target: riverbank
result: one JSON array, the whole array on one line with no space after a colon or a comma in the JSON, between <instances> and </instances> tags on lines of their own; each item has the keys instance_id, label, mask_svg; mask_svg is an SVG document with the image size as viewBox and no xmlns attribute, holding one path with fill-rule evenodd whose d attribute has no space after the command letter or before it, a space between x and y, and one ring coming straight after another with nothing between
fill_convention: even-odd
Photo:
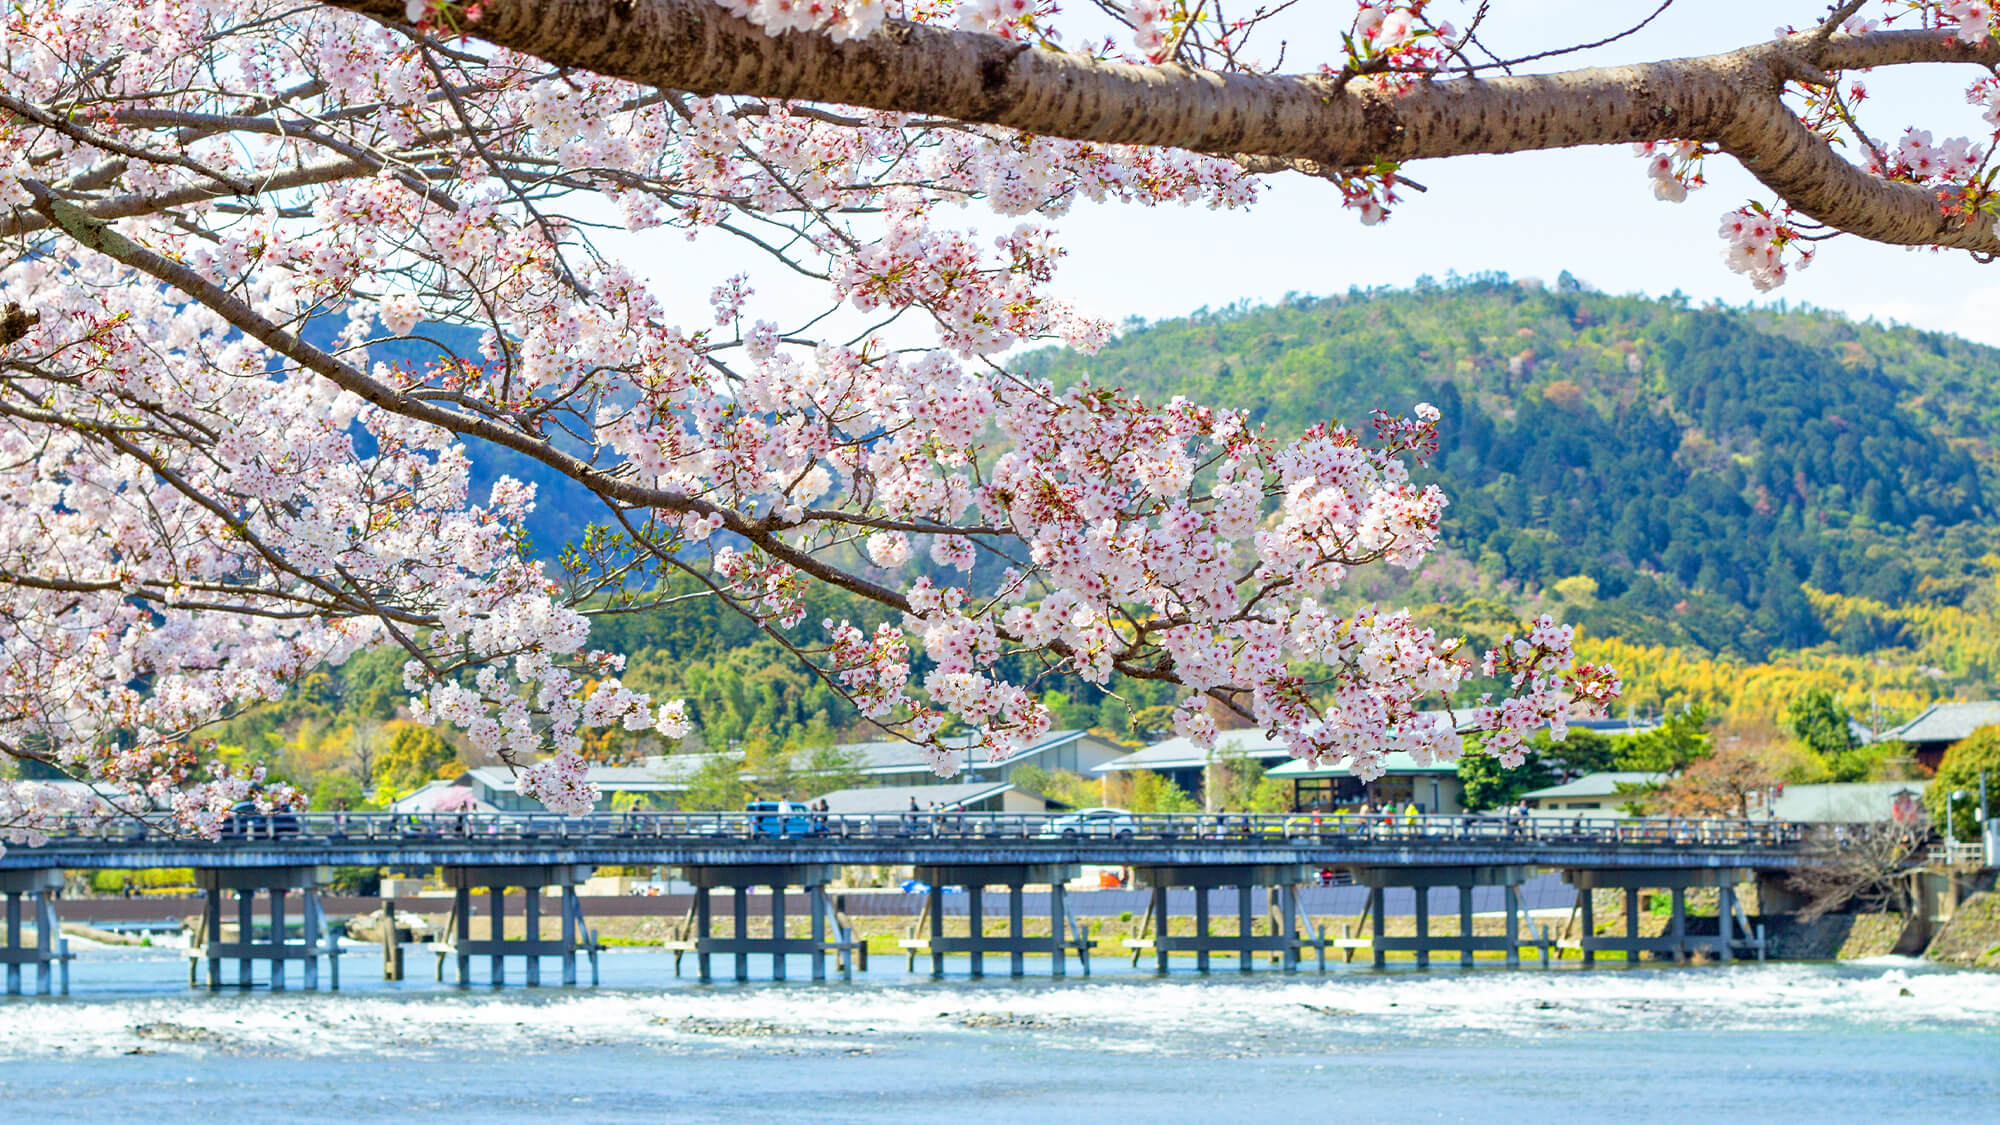
<instances>
[{"instance_id":1,"label":"riverbank","mask_svg":"<svg viewBox=\"0 0 2000 1125\"><path fill-rule=\"evenodd\" d=\"M1936 962L1949 965L2000 968L2000 892L1983 892L1972 895L1960 904L1930 944L1925 956Z\"/></svg>"},{"instance_id":2,"label":"riverbank","mask_svg":"<svg viewBox=\"0 0 2000 1125\"><path fill-rule=\"evenodd\" d=\"M1794 960L1858 960L1891 954L1904 927L1900 915L1830 915L1810 925L1773 925L1771 958ZM684 937L683 919L659 916L591 915L586 907L586 917L604 947L660 947ZM929 924L907 916L863 916L847 919L854 937L868 946L871 957L906 955L900 942L929 935ZM1093 958L1130 957L1124 941L1152 936L1144 915L1082 920L1093 942ZM1520 932L1526 940L1543 931L1558 943L1576 939L1578 922L1568 911L1538 911L1522 917ZM1329 938L1367 935L1368 927L1353 917L1313 916ZM401 910L398 921L428 933L442 932L449 915ZM1505 935L1504 915L1475 914L1472 929L1474 936L1497 937ZM1414 916L1392 914L1383 921L1386 937L1414 937L1416 930ZM1453 914L1430 919L1433 937L1457 936L1460 920ZM1669 920L1647 913L1640 916L1640 935L1654 938L1664 933ZM970 921L963 915L947 915L942 926L945 936L964 937L970 934ZM1239 922L1233 915L1211 918L1211 932L1220 936L1236 936ZM1021 933L1032 938L1049 938L1049 920L1025 917ZM506 918L502 932L511 939L527 937L526 923L518 912ZM1176 915L1168 920L1170 935L1194 936L1195 919ZM768 938L773 934L769 919L750 916L745 929L751 937ZM1005 917L987 917L982 928L987 936L1008 935L1011 929ZM478 940L490 937L490 920L482 913L471 920L470 935ZM787 937L809 938L811 923L796 916L788 921ZM714 921L715 937L734 937L733 919L721 914ZM1689 919L1691 932L1716 932L1713 915ZM1268 918L1252 919L1253 934L1270 934L1274 926ZM1621 919L1596 926L1599 934L1622 933ZM1474 955L1480 961L1504 961L1504 953L1488 950ZM542 937L556 937L556 920L542 919ZM1414 953L1389 953L1391 962L1415 961ZM350 936L372 941L377 930L350 931ZM1578 960L1576 950L1556 951L1551 956ZM1345 951L1328 949L1329 960L1345 960ZM1457 954L1433 954L1434 962ZM1366 961L1365 949L1355 955Z\"/></svg>"},{"instance_id":3,"label":"riverbank","mask_svg":"<svg viewBox=\"0 0 2000 1125\"><path fill-rule=\"evenodd\" d=\"M1809 961L1877 957L1896 951L1906 931L1900 916L1883 914L1831 915L1807 926L1780 915L1757 916L1755 897L1746 895L1755 922L1766 925L1771 957ZM583 915L605 946L657 946L686 937L687 896L583 897ZM928 923L918 926L924 896L860 888L835 894L849 906L844 918L874 956L901 955L900 941L929 933ZM1072 910L1092 935L1098 958L1127 956L1123 940L1148 936L1144 891L1082 891L1070 895ZM62 905L65 932L94 937L116 923L176 919L192 925L200 908L200 898L66 899ZM1361 912L1361 888L1310 888L1303 898L1310 917L1332 938L1365 936L1369 928ZM1530 941L1543 929L1555 943L1574 942L1581 934L1573 895L1563 901L1559 883L1527 899L1519 933ZM434 896L397 899L399 919L425 936L441 931L449 916L450 900ZM1688 894L1690 934L1716 933L1715 892L1702 888ZM1644 894L1638 919L1640 937L1659 937L1670 926L1665 894ZM1623 904L1616 892L1599 891L1595 914L1598 935L1623 934ZM328 914L335 919L364 918L380 909L383 899L321 896ZM1406 896L1389 896L1384 933L1395 938L1415 935L1413 906ZM1432 936L1456 936L1459 924L1456 903L1434 900L1430 921ZM946 895L945 934L968 935L965 895ZM1193 934L1192 897L1184 890L1172 901L1171 934ZM769 937L768 904L763 895L750 897L748 933ZM804 895L788 896L789 936L809 937ZM1472 927L1478 937L1504 934L1503 916L1482 905ZM1050 935L1044 904L1033 903L1025 914L1023 934L1039 938ZM507 935L525 937L523 901L517 893L507 899ZM1212 932L1234 936L1237 924L1233 900L1213 911ZM987 898L986 934L1006 934L1004 899ZM2000 941L1999 924L1991 939L1966 955L1955 951L1947 961L1973 965ZM485 896L475 897L472 936L487 937ZM1253 924L1259 934L1273 932L1259 896ZM733 926L728 911L717 910L716 936L730 936ZM553 937L558 923L553 908L544 906L545 935ZM1975 930L1960 926L1958 941L1976 945ZM349 936L372 941L377 933L363 925ZM1500 953L1486 952L1479 959L1502 959ZM1391 954L1393 960L1414 959L1412 954Z\"/></svg>"}]
</instances>

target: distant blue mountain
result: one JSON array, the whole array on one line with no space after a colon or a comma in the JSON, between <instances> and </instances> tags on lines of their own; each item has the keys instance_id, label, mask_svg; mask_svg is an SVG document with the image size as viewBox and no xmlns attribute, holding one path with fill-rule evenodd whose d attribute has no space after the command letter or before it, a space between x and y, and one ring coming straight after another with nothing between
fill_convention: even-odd
<instances>
[{"instance_id":1,"label":"distant blue mountain","mask_svg":"<svg viewBox=\"0 0 2000 1125\"><path fill-rule=\"evenodd\" d=\"M471 461L470 499L483 504L494 482L504 475L537 485L536 507L525 523L536 557L553 561L566 543L580 538L590 522L606 522L606 510L593 494L566 476L521 453L474 438L462 438ZM479 330L457 325L427 324L414 329L413 336L370 345L370 361L423 368L448 355L477 358ZM303 336L316 346L331 347L342 325L337 318L323 317L308 324ZM364 455L372 452L372 438L365 433L356 433L357 446Z\"/></svg>"}]
</instances>

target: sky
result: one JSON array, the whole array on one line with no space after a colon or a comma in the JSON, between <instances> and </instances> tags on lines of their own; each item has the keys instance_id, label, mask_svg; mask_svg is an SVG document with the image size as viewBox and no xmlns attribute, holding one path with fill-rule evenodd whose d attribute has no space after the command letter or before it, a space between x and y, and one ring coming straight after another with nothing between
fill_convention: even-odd
<instances>
[{"instance_id":1,"label":"sky","mask_svg":"<svg viewBox=\"0 0 2000 1125\"><path fill-rule=\"evenodd\" d=\"M1405 172L1431 190L1410 196L1387 223L1365 228L1326 182L1292 174L1269 177L1263 200L1246 211L1085 204L1055 224L1069 253L1057 275L1057 293L1099 317L1157 320L1234 302L1271 303L1291 293L1326 295L1358 287L1407 285L1418 277L1497 271L1551 281L1564 270L1606 293L1674 293L1735 305L1780 300L1958 334L2000 346L2000 264L1984 267L1965 255L1881 246L1848 236L1823 245L1820 260L1766 296L1723 265L1720 217L1751 199L1772 197L1726 156L1707 161L1709 184L1678 205L1654 200L1642 160L1621 146L1411 163ZM1544 64L1550 69L1620 64L1729 50L1763 40L1782 24L1807 25L1825 6L1815 0L1678 0L1645 31L1610 47ZM680 235L658 232L634 241L632 260L669 296L702 307L713 284L740 268L754 275L764 303L822 305L823 296L712 237L688 244ZM1892 139L1910 124L1947 136L1983 137L1988 129L1962 95L1977 68L1918 67L1868 74L1871 133ZM1485 36L1496 49L1524 51L1595 39L1631 25L1654 7L1654 0L1497 0ZM1306 43L1324 41L1333 12L1352 13L1351 0L1306 0L1303 22L1284 29L1296 42L1287 57L1304 58ZM1013 222L968 213L963 222L998 232ZM1455 0L1443 0L1437 10L1450 19Z\"/></svg>"}]
</instances>

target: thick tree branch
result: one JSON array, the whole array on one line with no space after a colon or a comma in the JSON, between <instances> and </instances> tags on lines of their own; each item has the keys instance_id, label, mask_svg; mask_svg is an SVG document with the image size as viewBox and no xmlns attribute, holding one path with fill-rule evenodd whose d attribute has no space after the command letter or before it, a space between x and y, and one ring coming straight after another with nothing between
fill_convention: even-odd
<instances>
[{"instance_id":1,"label":"thick tree branch","mask_svg":"<svg viewBox=\"0 0 2000 1125\"><path fill-rule=\"evenodd\" d=\"M1912 63L2000 64L2000 47L1962 44L1945 31L1907 31L1824 37L1812 32L1715 55L1533 76L1418 81L1401 91L1318 76L1226 74L1180 66L1130 66L1042 49L978 34L894 21L868 39L840 43L818 34L767 35L708 0L487 0L471 30L484 39L549 61L665 89L838 103L996 125L1083 141L1165 146L1328 167L1670 139L1716 141L1811 218L1868 239L1897 244L1939 244L2000 253L1990 218L1957 229L1944 222L1929 191L1872 177L1848 164L1793 119L1778 97L1786 80L1823 81L1827 70ZM401 0L325 0L394 24L404 19Z\"/></svg>"}]
</instances>

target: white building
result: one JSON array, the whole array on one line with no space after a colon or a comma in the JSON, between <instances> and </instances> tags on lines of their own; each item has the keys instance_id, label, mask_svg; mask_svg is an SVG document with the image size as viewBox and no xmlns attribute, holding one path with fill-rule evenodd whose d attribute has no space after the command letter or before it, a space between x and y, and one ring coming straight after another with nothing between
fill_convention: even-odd
<instances>
[{"instance_id":1,"label":"white building","mask_svg":"<svg viewBox=\"0 0 2000 1125\"><path fill-rule=\"evenodd\" d=\"M842 744L836 748L857 764L862 784L856 789L934 790L976 783L987 791L1002 785L1011 790L1013 773L1026 766L1086 774L1095 766L1125 754L1124 746L1082 730L1055 731L999 762L989 762L976 750L962 772L949 778L937 774L924 747L901 741ZM706 764L727 754L652 755L636 766L590 766L586 776L601 791L596 809L609 812L622 794L658 809L677 809L693 778ZM517 771L504 766L480 766L446 782L433 782L394 805L400 812L429 807L435 787L468 785L479 802L503 812L540 812L542 805L516 791ZM927 809L932 802L959 804L933 793L921 797L920 804ZM1009 812L1027 798L1017 796L1002 804Z\"/></svg>"},{"instance_id":2,"label":"white building","mask_svg":"<svg viewBox=\"0 0 2000 1125\"><path fill-rule=\"evenodd\" d=\"M1631 788L1665 781L1666 774L1643 771L1603 771L1584 775L1565 783L1527 792L1521 798L1534 812L1573 813L1595 816L1624 816L1620 807L1635 798L1621 791L1620 786Z\"/></svg>"}]
</instances>

